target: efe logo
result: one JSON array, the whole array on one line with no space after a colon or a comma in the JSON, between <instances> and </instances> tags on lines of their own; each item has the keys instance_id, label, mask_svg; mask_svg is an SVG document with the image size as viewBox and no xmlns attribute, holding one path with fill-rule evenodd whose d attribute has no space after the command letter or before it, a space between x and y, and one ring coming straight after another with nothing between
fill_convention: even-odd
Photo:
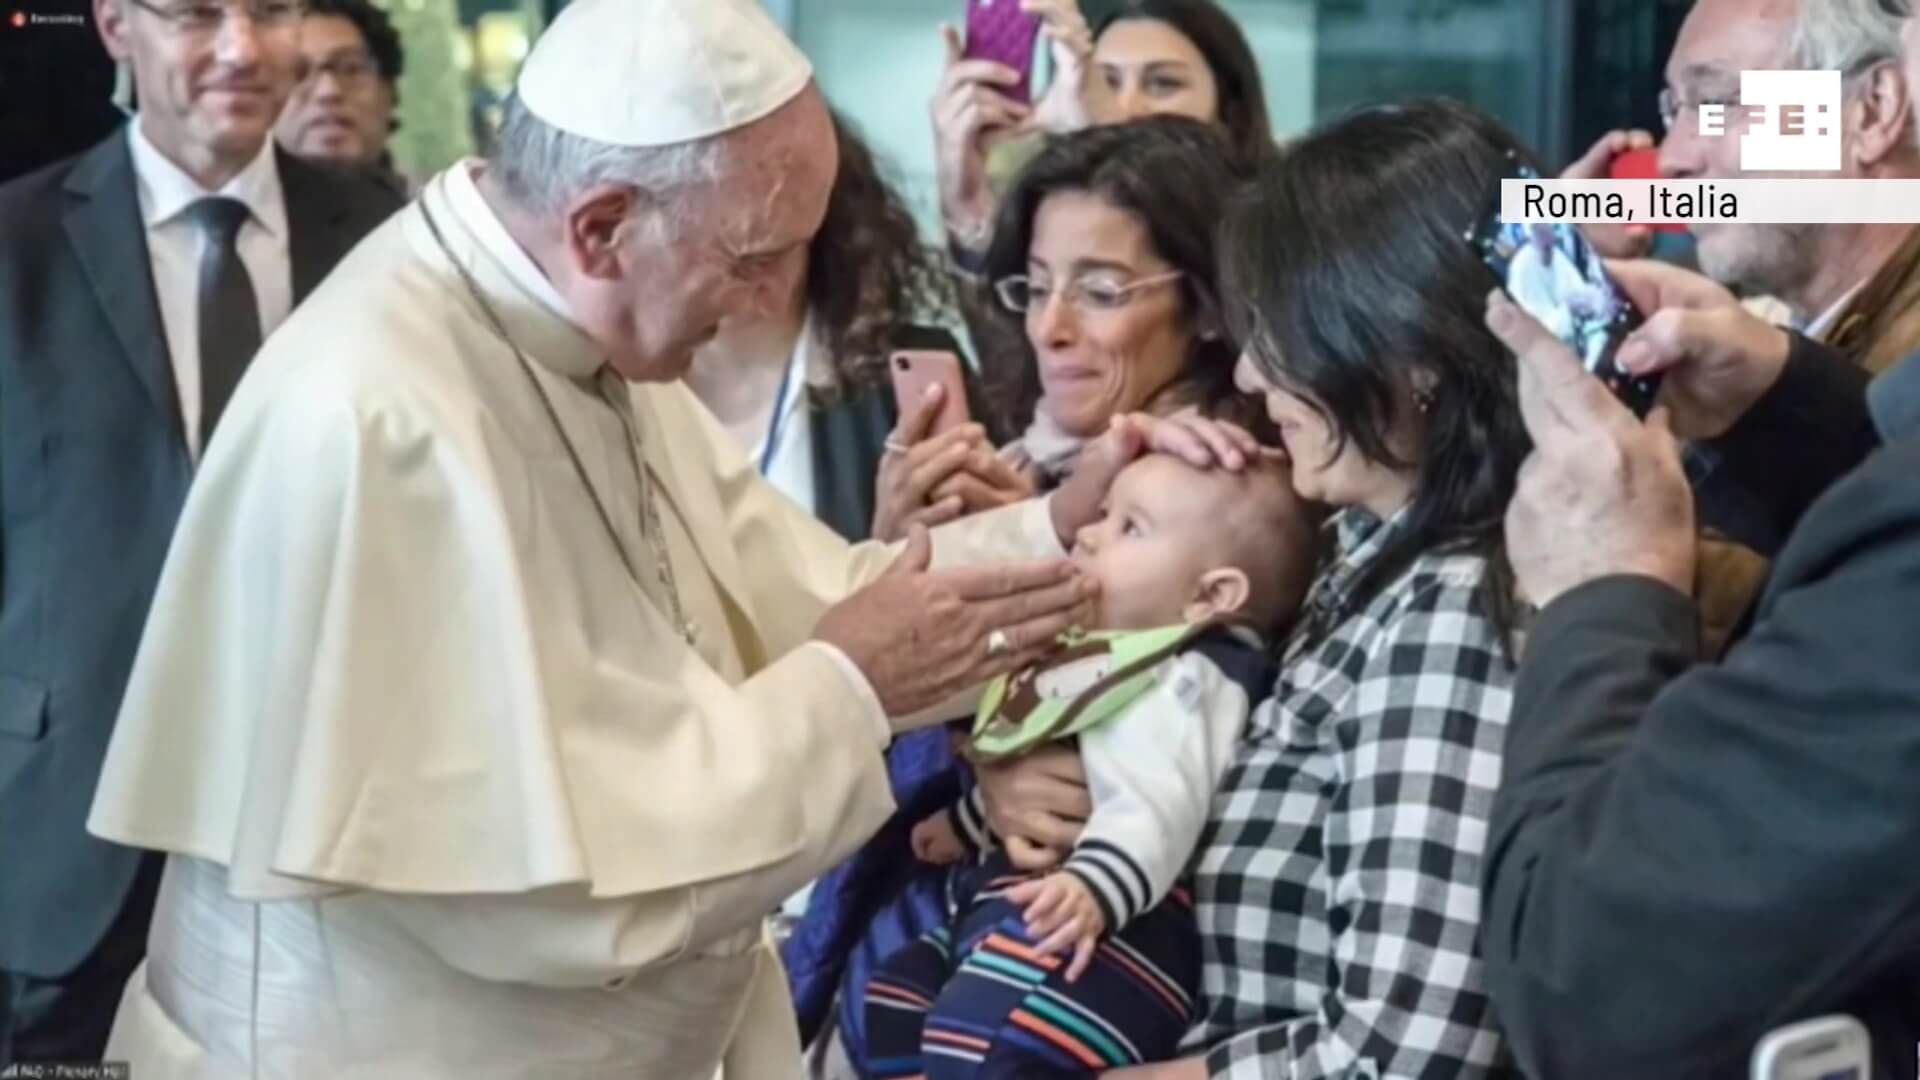
<instances>
[{"instance_id":1,"label":"efe logo","mask_svg":"<svg viewBox=\"0 0 1920 1080\"><path fill-rule=\"evenodd\" d=\"M1843 97L1842 73L1830 70L1760 71L1750 70L1741 72L1741 106L1753 121L1741 136L1741 167L1743 171L1837 171L1842 167L1841 110ZM1701 136L1725 136L1728 106L1701 104L1698 127Z\"/></svg>"}]
</instances>

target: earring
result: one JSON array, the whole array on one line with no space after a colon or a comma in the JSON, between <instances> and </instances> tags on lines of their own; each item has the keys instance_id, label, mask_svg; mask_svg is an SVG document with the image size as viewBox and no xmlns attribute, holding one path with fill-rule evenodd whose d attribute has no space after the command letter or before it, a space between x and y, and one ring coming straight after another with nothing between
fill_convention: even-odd
<instances>
[{"instance_id":1,"label":"earring","mask_svg":"<svg viewBox=\"0 0 1920 1080\"><path fill-rule=\"evenodd\" d=\"M1428 413L1434 401L1434 395L1429 391L1415 390L1413 396L1417 411L1423 415Z\"/></svg>"}]
</instances>

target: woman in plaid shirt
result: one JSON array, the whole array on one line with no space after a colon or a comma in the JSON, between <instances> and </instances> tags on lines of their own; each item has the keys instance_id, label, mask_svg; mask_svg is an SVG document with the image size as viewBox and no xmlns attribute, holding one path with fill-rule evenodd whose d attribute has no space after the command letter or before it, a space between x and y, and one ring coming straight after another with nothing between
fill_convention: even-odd
<instances>
[{"instance_id":1,"label":"woman in plaid shirt","mask_svg":"<svg viewBox=\"0 0 1920 1080\"><path fill-rule=\"evenodd\" d=\"M1230 322L1245 347L1238 379L1279 424L1301 493L1335 507L1328 558L1288 647L1274 698L1257 709L1238 758L1216 796L1212 821L1194 865L1195 896L1205 945L1207 1016L1188 1042L1197 1056L1111 1075L1133 1078L1488 1077L1512 1072L1484 992L1478 945L1479 881L1510 702L1518 606L1502 546L1501 521L1529 444L1518 411L1513 360L1480 321L1491 278L1461 234L1482 212L1515 143L1496 123L1459 105L1436 102L1372 109L1333 123L1295 143L1230 212L1221 236Z\"/></svg>"}]
</instances>

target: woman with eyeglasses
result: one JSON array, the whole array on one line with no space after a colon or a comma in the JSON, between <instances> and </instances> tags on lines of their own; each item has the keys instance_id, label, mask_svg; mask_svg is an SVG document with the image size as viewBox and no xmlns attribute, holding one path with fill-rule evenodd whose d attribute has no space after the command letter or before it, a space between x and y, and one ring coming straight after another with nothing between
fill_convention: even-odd
<instances>
[{"instance_id":1,"label":"woman with eyeglasses","mask_svg":"<svg viewBox=\"0 0 1920 1080\"><path fill-rule=\"evenodd\" d=\"M1049 491L1072 471L1081 448L1120 415L1141 412L1166 415L1190 409L1257 427L1258 408L1233 388L1235 349L1224 339L1216 284L1215 225L1221 207L1241 179L1233 152L1218 129L1195 120L1172 117L1087 130L1052 140L1016 181L1002 207L988 259L1003 320L1021 344L1012 350L981 355L981 374L992 427L1013 437L1001 449L1033 491ZM813 912L796 932L813 970L841 970L837 1031L814 1064L817 1076L840 1077L865 1056L861 998L873 964L945 918L942 868L914 863L907 833L914 823L954 803L961 771L950 768L940 781L924 783L866 849L838 873L842 895L855 899L834 913ZM1078 772L1072 751L1055 748L1030 755L1022 786L1052 767ZM1038 821L1032 830L1001 829L1031 841L1036 852L1060 842L1052 821ZM813 1042L825 1017L802 994L802 1035ZM882 465L882 488L890 472L911 469L907 455L894 454ZM1085 789L1067 789L1068 804L1084 804ZM968 821L976 841L985 822Z\"/></svg>"},{"instance_id":2,"label":"woman with eyeglasses","mask_svg":"<svg viewBox=\"0 0 1920 1080\"><path fill-rule=\"evenodd\" d=\"M1081 443L1103 431L1113 416L1128 412L1170 413L1189 407L1254 423L1258 414L1237 398L1232 377L1236 349L1226 340L1218 300L1214 229L1222 203L1242 177L1240 160L1218 129L1184 117L1159 117L1129 125L1094 128L1056 139L1022 172L1000 208L986 262L1001 320L1018 331L1019 346L982 354L982 374L990 409L1019 435L1009 450L1039 488L1050 487L1066 474Z\"/></svg>"}]
</instances>

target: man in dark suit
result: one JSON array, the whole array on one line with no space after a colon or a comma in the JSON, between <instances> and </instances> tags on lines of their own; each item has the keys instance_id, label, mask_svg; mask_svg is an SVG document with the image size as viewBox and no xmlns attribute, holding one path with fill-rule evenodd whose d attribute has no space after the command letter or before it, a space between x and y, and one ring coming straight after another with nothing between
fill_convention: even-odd
<instances>
[{"instance_id":1,"label":"man in dark suit","mask_svg":"<svg viewBox=\"0 0 1920 1080\"><path fill-rule=\"evenodd\" d=\"M196 460L258 343L357 241L397 207L396 196L368 179L328 173L276 152L268 135L295 78L300 10L297 0L98 0L95 17L109 52L132 68L141 111L131 123L88 151L0 187L0 823L0 1062L99 1058L123 986L143 951L161 860L90 838L83 825L151 596Z\"/></svg>"},{"instance_id":2,"label":"man in dark suit","mask_svg":"<svg viewBox=\"0 0 1920 1080\"><path fill-rule=\"evenodd\" d=\"M1871 1031L1877 1077L1914 1077L1920 1003L1920 509L1920 437L1882 393L1888 441L1879 449L1864 371L1744 313L1720 287L1675 268L1628 264L1618 274L1650 321L1620 355L1632 371L1666 366L1672 431L1714 440L1729 470L1788 536L1745 633L1719 663L1701 663L1692 585L1693 508L1666 417L1639 424L1533 322L1496 297L1488 322L1520 356L1522 405L1536 446L1507 519L1509 552L1523 592L1543 608L1530 630L1516 685L1502 784L1493 813L1481 938L1496 1010L1522 1064L1536 1076L1737 1077L1767 1030L1829 1012L1853 1013Z\"/></svg>"}]
</instances>

